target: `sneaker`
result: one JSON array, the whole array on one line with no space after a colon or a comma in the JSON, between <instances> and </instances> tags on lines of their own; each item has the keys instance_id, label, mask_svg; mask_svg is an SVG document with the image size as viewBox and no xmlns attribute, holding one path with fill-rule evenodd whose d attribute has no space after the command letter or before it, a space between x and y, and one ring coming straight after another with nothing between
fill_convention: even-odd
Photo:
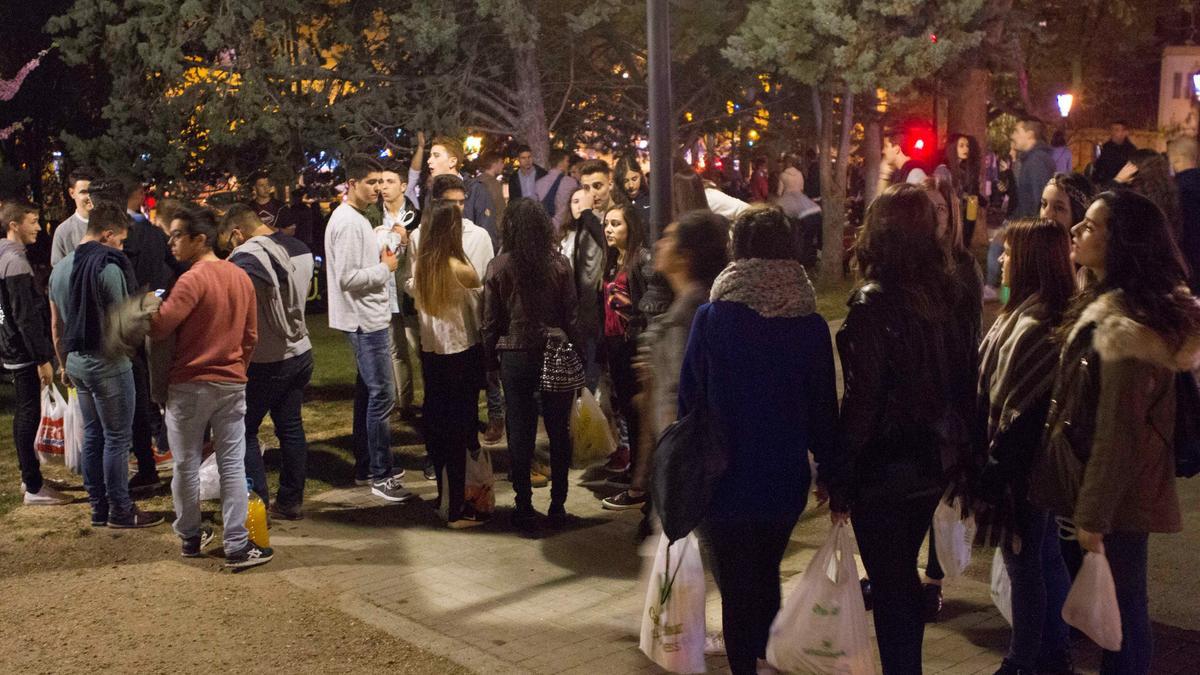
<instances>
[{"instance_id":1,"label":"sneaker","mask_svg":"<svg viewBox=\"0 0 1200 675\"><path fill-rule=\"evenodd\" d=\"M138 472L129 482L128 490L132 494L142 494L151 493L162 485L157 473L144 473Z\"/></svg>"},{"instance_id":2,"label":"sneaker","mask_svg":"<svg viewBox=\"0 0 1200 675\"><path fill-rule=\"evenodd\" d=\"M196 558L203 557L203 550L214 540L214 533L212 527L202 527L199 534L195 536L187 538L182 541L181 556L189 558Z\"/></svg>"},{"instance_id":3,"label":"sneaker","mask_svg":"<svg viewBox=\"0 0 1200 675\"><path fill-rule=\"evenodd\" d=\"M63 505L71 503L73 499L56 490L44 482L39 492L33 493L24 490L23 504L31 506L46 506Z\"/></svg>"},{"instance_id":4,"label":"sneaker","mask_svg":"<svg viewBox=\"0 0 1200 675\"><path fill-rule=\"evenodd\" d=\"M549 482L549 478L546 476L531 469L530 476L531 487L536 488L544 488L548 486Z\"/></svg>"},{"instance_id":5,"label":"sneaker","mask_svg":"<svg viewBox=\"0 0 1200 675\"><path fill-rule=\"evenodd\" d=\"M447 522L447 526L451 529L465 529L477 526L482 525L489 519L485 514L481 514L474 509L470 504L464 506L462 514L455 520Z\"/></svg>"},{"instance_id":6,"label":"sneaker","mask_svg":"<svg viewBox=\"0 0 1200 675\"><path fill-rule=\"evenodd\" d=\"M608 510L619 511L637 509L647 502L648 498L647 492L635 497L632 495L630 490L626 490L615 495L602 500L602 508Z\"/></svg>"},{"instance_id":7,"label":"sneaker","mask_svg":"<svg viewBox=\"0 0 1200 675\"><path fill-rule=\"evenodd\" d=\"M265 564L271 560L273 556L273 549L260 547L252 542L247 542L247 545L240 551L227 555L226 561L224 565L226 568L237 569L244 569Z\"/></svg>"},{"instance_id":8,"label":"sneaker","mask_svg":"<svg viewBox=\"0 0 1200 675\"><path fill-rule=\"evenodd\" d=\"M404 503L412 500L416 498L416 494L404 488L399 478L394 476L385 480L372 483L372 494L391 502Z\"/></svg>"},{"instance_id":9,"label":"sneaker","mask_svg":"<svg viewBox=\"0 0 1200 675\"><path fill-rule=\"evenodd\" d=\"M607 463L605 464L604 469L610 472L617 473L622 473L628 471L630 467L630 450L628 446L620 446L610 455Z\"/></svg>"},{"instance_id":10,"label":"sneaker","mask_svg":"<svg viewBox=\"0 0 1200 675\"><path fill-rule=\"evenodd\" d=\"M156 445L152 449L152 454L157 468L173 467L174 462L172 452L168 449L160 450Z\"/></svg>"},{"instance_id":11,"label":"sneaker","mask_svg":"<svg viewBox=\"0 0 1200 675\"><path fill-rule=\"evenodd\" d=\"M505 428L505 423L503 419L489 420L483 435L483 443L489 445L499 444L504 436Z\"/></svg>"},{"instance_id":12,"label":"sneaker","mask_svg":"<svg viewBox=\"0 0 1200 675\"><path fill-rule=\"evenodd\" d=\"M149 513L141 510L135 506L130 515L123 518L114 519L110 516L107 522L108 528L123 529L136 529L152 527L163 523L164 519L162 515Z\"/></svg>"},{"instance_id":13,"label":"sneaker","mask_svg":"<svg viewBox=\"0 0 1200 675\"><path fill-rule=\"evenodd\" d=\"M706 633L704 651L705 656L722 656L726 655L726 647L722 631L711 631Z\"/></svg>"},{"instance_id":14,"label":"sneaker","mask_svg":"<svg viewBox=\"0 0 1200 675\"><path fill-rule=\"evenodd\" d=\"M432 464L427 464L423 470L423 476L425 480L430 481L437 481L437 476L435 468Z\"/></svg>"},{"instance_id":15,"label":"sneaker","mask_svg":"<svg viewBox=\"0 0 1200 675\"><path fill-rule=\"evenodd\" d=\"M923 584L922 613L925 624L936 622L943 606L942 586L936 584L926 583Z\"/></svg>"},{"instance_id":16,"label":"sneaker","mask_svg":"<svg viewBox=\"0 0 1200 675\"><path fill-rule=\"evenodd\" d=\"M304 516L299 505L291 506L283 506L276 502L268 506L268 515L285 520L292 521L302 520Z\"/></svg>"},{"instance_id":17,"label":"sneaker","mask_svg":"<svg viewBox=\"0 0 1200 675\"><path fill-rule=\"evenodd\" d=\"M373 485L374 481L370 478L355 478L355 485L361 487ZM393 477L398 479L403 477L407 471L403 468L394 469Z\"/></svg>"}]
</instances>

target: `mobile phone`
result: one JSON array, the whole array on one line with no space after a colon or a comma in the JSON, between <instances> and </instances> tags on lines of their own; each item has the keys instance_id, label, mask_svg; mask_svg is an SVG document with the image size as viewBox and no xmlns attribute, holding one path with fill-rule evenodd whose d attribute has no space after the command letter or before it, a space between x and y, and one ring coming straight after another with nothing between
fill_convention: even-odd
<instances>
[{"instance_id":1,"label":"mobile phone","mask_svg":"<svg viewBox=\"0 0 1200 675\"><path fill-rule=\"evenodd\" d=\"M166 289L157 289L154 291L154 295L159 298L162 298L164 294L165 296Z\"/></svg>"}]
</instances>

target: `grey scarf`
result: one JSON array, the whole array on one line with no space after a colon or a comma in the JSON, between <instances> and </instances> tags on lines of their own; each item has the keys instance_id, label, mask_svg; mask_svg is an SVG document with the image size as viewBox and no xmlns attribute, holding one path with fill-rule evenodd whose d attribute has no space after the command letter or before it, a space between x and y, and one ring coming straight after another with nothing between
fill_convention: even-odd
<instances>
[{"instance_id":1,"label":"grey scarf","mask_svg":"<svg viewBox=\"0 0 1200 675\"><path fill-rule=\"evenodd\" d=\"M710 296L711 301L727 301L746 305L765 318L783 317L799 317L814 313L816 309L815 291L802 264L793 260L774 260L753 258L734 261L725 268L714 282Z\"/></svg>"}]
</instances>

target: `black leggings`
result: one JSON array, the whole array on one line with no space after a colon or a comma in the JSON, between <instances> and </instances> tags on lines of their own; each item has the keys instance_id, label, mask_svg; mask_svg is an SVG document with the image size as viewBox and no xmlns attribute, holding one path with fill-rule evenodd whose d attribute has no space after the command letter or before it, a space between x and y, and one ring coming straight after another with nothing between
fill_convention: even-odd
<instances>
[{"instance_id":1,"label":"black leggings","mask_svg":"<svg viewBox=\"0 0 1200 675\"><path fill-rule=\"evenodd\" d=\"M722 602L722 623L728 661L733 675L756 673L756 659L764 658L771 624L779 610L781 601L780 565L798 517L756 522L734 521L706 521L701 528L701 536L707 548Z\"/></svg>"},{"instance_id":2,"label":"black leggings","mask_svg":"<svg viewBox=\"0 0 1200 675\"><path fill-rule=\"evenodd\" d=\"M606 337L606 343L609 372L613 383L613 408L619 413L626 424L633 473L637 474L636 467L646 459L640 455L640 415L634 400L641 389L633 365L637 352L637 340L620 337Z\"/></svg>"},{"instance_id":3,"label":"black leggings","mask_svg":"<svg viewBox=\"0 0 1200 675\"><path fill-rule=\"evenodd\" d=\"M461 517L465 500L466 459L471 437L476 435L477 406L478 394L483 378L482 352L480 346L476 345L463 352L446 355L429 352L421 352L421 365L424 376L425 396L423 411L425 426L426 449L435 469L440 500L444 494L448 502L447 521L455 521Z\"/></svg>"}]
</instances>

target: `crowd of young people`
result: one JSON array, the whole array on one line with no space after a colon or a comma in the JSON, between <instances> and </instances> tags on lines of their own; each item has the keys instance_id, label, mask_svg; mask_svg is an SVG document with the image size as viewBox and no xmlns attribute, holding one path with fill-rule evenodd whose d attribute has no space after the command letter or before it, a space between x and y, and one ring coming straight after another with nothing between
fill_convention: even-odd
<instances>
[{"instance_id":1,"label":"crowd of young people","mask_svg":"<svg viewBox=\"0 0 1200 675\"><path fill-rule=\"evenodd\" d=\"M474 527L489 519L463 497L467 460L506 436L519 530L564 525L572 447L567 422L575 395L542 387L545 353L569 343L582 365L584 387L607 390L621 443L604 467L628 488L602 500L605 509L648 512L656 438L683 412L704 404L725 431L729 461L701 530L722 596L726 650L733 673L754 672L779 603L779 564L813 482L836 523L851 522L864 560L884 672L920 673L924 625L941 607L940 570L932 541L931 514L947 495L960 496L980 521L980 542L1000 546L1013 586L1013 635L999 673L1071 673L1068 633L1059 613L1080 551L1105 552L1114 571L1124 634L1122 650L1104 654L1104 673L1148 673L1151 655L1146 583L1147 534L1181 529L1172 455L1176 373L1200 367L1200 306L1188 288L1187 242L1195 241L1192 204L1179 199L1195 166L1195 141L1170 144L1178 188L1158 157L1135 154L1098 196L1089 178L1053 171L1038 122L1029 118L1013 133L1012 219L994 239L996 284L1006 289L997 321L983 327L984 277L971 251L970 229L985 225L976 142L958 135L936 168L910 158L902 135L887 134L879 196L868 207L851 256L858 280L836 340L845 390L838 406L833 344L806 271L818 246L820 207L806 195L802 162L786 163L776 205L735 206L730 220L712 207L730 204L687 168L673 169L676 199L660 238L646 220L645 177L634 160L572 162L558 152L545 172L524 157L497 205L495 156L478 178L462 175L463 149L453 138L433 138L423 184L424 138L408 169L356 154L345 162L347 193L324 229L329 327L345 334L356 359L353 434L356 482L392 504L415 500L393 458L389 416L423 417L427 479L436 481L449 528ZM12 200L0 209L8 236L0 245L0 353L19 390L14 430L27 504L58 504L68 500L43 480L33 450L37 392L57 377L77 390L84 421L84 479L95 527L142 528L163 522L135 505L132 492L157 482L156 453L174 455L175 528L185 556L202 556L214 532L200 521L198 468L207 442L219 465L226 564L240 568L269 562L274 552L250 542L245 528L247 483L277 518L301 519L307 446L300 409L315 364L304 311L315 260L255 182L255 200L219 215L202 206L160 203L155 223L131 217L137 187L81 172L70 177L77 212L56 230L48 296L34 280L23 250L38 236L37 210ZM272 501L256 435L270 413L281 447L280 488ZM548 467L535 459L539 416L550 438ZM532 489L550 483L549 512L534 510ZM927 534L931 540L923 581L916 560ZM478 425L479 392L486 392L488 425ZM424 382L423 407L415 406L416 370ZM1062 522L1072 530L1078 546L1058 539ZM131 482L127 462L133 449L140 469Z\"/></svg>"}]
</instances>

